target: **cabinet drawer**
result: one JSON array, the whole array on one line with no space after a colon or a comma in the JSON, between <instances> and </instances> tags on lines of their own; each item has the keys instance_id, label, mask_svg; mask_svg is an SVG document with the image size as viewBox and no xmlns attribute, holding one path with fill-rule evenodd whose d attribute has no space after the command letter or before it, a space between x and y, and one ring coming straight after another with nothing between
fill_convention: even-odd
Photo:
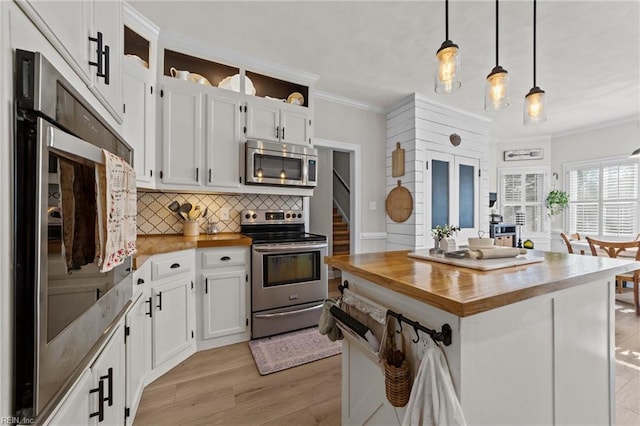
<instances>
[{"instance_id":1,"label":"cabinet drawer","mask_svg":"<svg viewBox=\"0 0 640 426\"><path fill-rule=\"evenodd\" d=\"M151 271L150 264L145 263L142 267L134 271L133 275L133 279L134 291L140 288L151 281Z\"/></svg>"},{"instance_id":2,"label":"cabinet drawer","mask_svg":"<svg viewBox=\"0 0 640 426\"><path fill-rule=\"evenodd\" d=\"M201 268L205 269L215 267L226 266L245 265L247 261L247 257L248 249L244 247L239 247L235 248L212 249L201 252Z\"/></svg>"},{"instance_id":3,"label":"cabinet drawer","mask_svg":"<svg viewBox=\"0 0 640 426\"><path fill-rule=\"evenodd\" d=\"M164 256L160 258L152 260L152 280L158 280L167 277L191 271L194 269L192 253L178 254L172 254L169 256Z\"/></svg>"}]
</instances>

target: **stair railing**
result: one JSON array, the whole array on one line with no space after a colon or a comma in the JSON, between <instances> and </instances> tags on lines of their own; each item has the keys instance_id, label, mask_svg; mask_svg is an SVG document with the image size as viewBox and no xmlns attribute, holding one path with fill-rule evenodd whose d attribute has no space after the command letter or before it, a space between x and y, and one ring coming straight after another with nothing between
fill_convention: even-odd
<instances>
[{"instance_id":1,"label":"stair railing","mask_svg":"<svg viewBox=\"0 0 640 426\"><path fill-rule=\"evenodd\" d=\"M333 168L333 202L336 207L340 213L343 217L344 221L348 224L350 223L350 190L349 186L338 172Z\"/></svg>"}]
</instances>

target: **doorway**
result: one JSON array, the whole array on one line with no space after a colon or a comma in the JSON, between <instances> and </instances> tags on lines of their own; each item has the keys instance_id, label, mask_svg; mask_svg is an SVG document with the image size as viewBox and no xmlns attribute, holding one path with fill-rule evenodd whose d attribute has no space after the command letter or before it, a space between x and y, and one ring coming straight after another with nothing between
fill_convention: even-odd
<instances>
[{"instance_id":1,"label":"doorway","mask_svg":"<svg viewBox=\"0 0 640 426\"><path fill-rule=\"evenodd\" d=\"M318 150L318 184L312 197L308 197L305 208L309 213L309 232L326 235L328 240L328 255L356 253L359 251L360 205L358 195L360 191L360 149L359 145L321 139L315 139L314 147ZM332 271L329 271L330 277L333 277Z\"/></svg>"}]
</instances>

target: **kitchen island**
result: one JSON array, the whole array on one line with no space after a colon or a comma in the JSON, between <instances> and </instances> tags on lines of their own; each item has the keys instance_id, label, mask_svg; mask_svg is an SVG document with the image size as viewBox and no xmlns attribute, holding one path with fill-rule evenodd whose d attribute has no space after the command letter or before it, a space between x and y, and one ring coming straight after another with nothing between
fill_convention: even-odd
<instances>
[{"instance_id":1,"label":"kitchen island","mask_svg":"<svg viewBox=\"0 0 640 426\"><path fill-rule=\"evenodd\" d=\"M453 329L451 346L440 345L446 356L453 383L468 424L514 425L587 424L615 424L614 381L614 275L640 268L640 263L634 261L546 252L530 252L527 256L542 256L543 262L489 271L482 271L407 257L408 251L400 251L326 257L325 262L330 266L341 270L350 290L437 331L446 323ZM347 337L343 344L342 424L400 424L405 410L392 407L385 397L383 374L373 355L357 341ZM424 342L411 343L416 333L405 324L403 332L406 349L415 375Z\"/></svg>"}]
</instances>

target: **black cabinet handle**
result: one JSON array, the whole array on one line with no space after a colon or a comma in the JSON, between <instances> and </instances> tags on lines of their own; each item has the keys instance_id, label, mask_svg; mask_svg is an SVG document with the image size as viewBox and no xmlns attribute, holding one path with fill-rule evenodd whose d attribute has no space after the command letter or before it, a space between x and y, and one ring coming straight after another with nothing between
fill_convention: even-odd
<instances>
[{"instance_id":1,"label":"black cabinet handle","mask_svg":"<svg viewBox=\"0 0 640 426\"><path fill-rule=\"evenodd\" d=\"M276 126L276 132L275 137L278 138L279 138L279 126Z\"/></svg>"},{"instance_id":2,"label":"black cabinet handle","mask_svg":"<svg viewBox=\"0 0 640 426\"><path fill-rule=\"evenodd\" d=\"M219 259L222 261L228 261L232 259L228 256L224 256Z\"/></svg>"},{"instance_id":3,"label":"black cabinet handle","mask_svg":"<svg viewBox=\"0 0 640 426\"><path fill-rule=\"evenodd\" d=\"M100 297L100 288L96 288L96 299L97 301Z\"/></svg>"},{"instance_id":4,"label":"black cabinet handle","mask_svg":"<svg viewBox=\"0 0 640 426\"><path fill-rule=\"evenodd\" d=\"M108 380L108 390L107 388L108 393L107 397L102 400L106 401L108 403L108 407L113 405L113 368L109 367L107 375L102 376L101 375L100 380Z\"/></svg>"},{"instance_id":5,"label":"black cabinet handle","mask_svg":"<svg viewBox=\"0 0 640 426\"><path fill-rule=\"evenodd\" d=\"M110 83L110 47L107 45L104 50L104 70L103 75L98 75L99 77L103 77L105 85L109 85Z\"/></svg>"},{"instance_id":6,"label":"black cabinet handle","mask_svg":"<svg viewBox=\"0 0 640 426\"><path fill-rule=\"evenodd\" d=\"M97 32L97 37L88 37L91 42L96 42L97 46L96 47L96 62L89 61L89 65L97 67L97 75L102 77L103 71L103 36L102 32Z\"/></svg>"},{"instance_id":7,"label":"black cabinet handle","mask_svg":"<svg viewBox=\"0 0 640 426\"><path fill-rule=\"evenodd\" d=\"M208 181L211 182L212 180L212 170L210 167L208 170Z\"/></svg>"},{"instance_id":8,"label":"black cabinet handle","mask_svg":"<svg viewBox=\"0 0 640 426\"><path fill-rule=\"evenodd\" d=\"M162 310L162 292L158 292L158 303L157 308L160 310Z\"/></svg>"},{"instance_id":9,"label":"black cabinet handle","mask_svg":"<svg viewBox=\"0 0 640 426\"><path fill-rule=\"evenodd\" d=\"M102 379L98 383L98 388L90 389L89 393L91 394L97 392L98 392L98 409L96 412L88 414L90 418L98 416L98 422L102 422L104 419L104 385Z\"/></svg>"},{"instance_id":10,"label":"black cabinet handle","mask_svg":"<svg viewBox=\"0 0 640 426\"><path fill-rule=\"evenodd\" d=\"M180 264L179 263L175 263L170 266L171 269L175 269L180 267Z\"/></svg>"},{"instance_id":11,"label":"black cabinet handle","mask_svg":"<svg viewBox=\"0 0 640 426\"><path fill-rule=\"evenodd\" d=\"M196 168L196 181L199 181L199 168Z\"/></svg>"},{"instance_id":12,"label":"black cabinet handle","mask_svg":"<svg viewBox=\"0 0 640 426\"><path fill-rule=\"evenodd\" d=\"M205 278L205 294L208 294L208 278Z\"/></svg>"},{"instance_id":13,"label":"black cabinet handle","mask_svg":"<svg viewBox=\"0 0 640 426\"><path fill-rule=\"evenodd\" d=\"M144 302L149 304L149 311L144 314L152 318L152 298L151 296Z\"/></svg>"},{"instance_id":14,"label":"black cabinet handle","mask_svg":"<svg viewBox=\"0 0 640 426\"><path fill-rule=\"evenodd\" d=\"M282 138L284 141L285 137L285 128L283 125L282 130Z\"/></svg>"},{"instance_id":15,"label":"black cabinet handle","mask_svg":"<svg viewBox=\"0 0 640 426\"><path fill-rule=\"evenodd\" d=\"M138 278L137 283L137 285L141 285L145 283L144 279L140 278Z\"/></svg>"}]
</instances>

